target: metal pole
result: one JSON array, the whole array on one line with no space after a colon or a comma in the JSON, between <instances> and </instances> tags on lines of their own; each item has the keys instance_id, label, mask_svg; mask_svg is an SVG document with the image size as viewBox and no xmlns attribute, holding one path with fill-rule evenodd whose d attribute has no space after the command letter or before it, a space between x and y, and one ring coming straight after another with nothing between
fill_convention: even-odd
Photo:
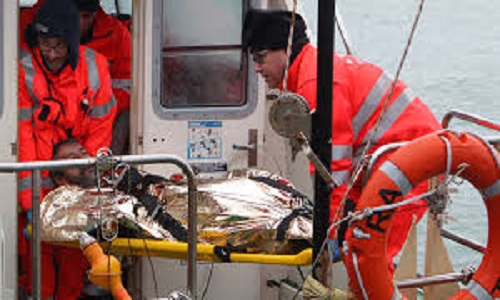
<instances>
[{"instance_id":1,"label":"metal pole","mask_svg":"<svg viewBox=\"0 0 500 300\"><path fill-rule=\"evenodd\" d=\"M453 118L457 118L466 121L485 127L489 129L500 131L500 124L497 123L486 118L456 110L451 110L450 112L446 113L442 120L442 128L448 128L449 124Z\"/></svg>"},{"instance_id":2,"label":"metal pole","mask_svg":"<svg viewBox=\"0 0 500 300\"><path fill-rule=\"evenodd\" d=\"M318 45L317 68L317 107L312 119L313 123L312 132L312 145L315 153L317 153L322 163L330 170L331 162L331 149L333 110L333 62L334 40L334 30L335 0L323 0L318 2ZM316 171L315 180L313 234L313 256L315 260L318 255L323 241L327 238L326 234L330 220L330 193L331 191ZM318 280L318 274L313 273ZM319 264L318 267L326 267Z\"/></svg>"},{"instance_id":3,"label":"metal pole","mask_svg":"<svg viewBox=\"0 0 500 300\"><path fill-rule=\"evenodd\" d=\"M440 231L441 235L442 236L455 242L462 245L470 248L476 251L481 253L485 253L486 249L486 247L475 241L470 240L457 234L451 232L445 229L441 229Z\"/></svg>"},{"instance_id":4,"label":"metal pole","mask_svg":"<svg viewBox=\"0 0 500 300\"><path fill-rule=\"evenodd\" d=\"M31 239L32 251L31 255L32 259L32 294L33 298L37 300L41 300L41 253L40 228L39 218L40 220L40 200L41 178L40 170L36 169L34 171L33 169L32 186L32 235Z\"/></svg>"},{"instance_id":5,"label":"metal pole","mask_svg":"<svg viewBox=\"0 0 500 300\"><path fill-rule=\"evenodd\" d=\"M452 282L462 281L466 281L472 274L460 273L448 273L450 274L445 274L415 279L407 279L394 282L398 289L412 288L421 287L431 285L442 284Z\"/></svg>"},{"instance_id":6,"label":"metal pole","mask_svg":"<svg viewBox=\"0 0 500 300\"><path fill-rule=\"evenodd\" d=\"M346 53L350 55L354 55L355 54L353 48L352 43L350 39L346 28L344 24L342 16L339 11L338 8L335 8L335 16L336 20L335 22L337 26L338 31L341 37L345 47L346 51Z\"/></svg>"},{"instance_id":7,"label":"metal pole","mask_svg":"<svg viewBox=\"0 0 500 300\"><path fill-rule=\"evenodd\" d=\"M194 176L190 179L188 174L188 288L190 295L192 299L197 299L197 228L196 224L197 206L197 195L196 188L194 180Z\"/></svg>"}]
</instances>

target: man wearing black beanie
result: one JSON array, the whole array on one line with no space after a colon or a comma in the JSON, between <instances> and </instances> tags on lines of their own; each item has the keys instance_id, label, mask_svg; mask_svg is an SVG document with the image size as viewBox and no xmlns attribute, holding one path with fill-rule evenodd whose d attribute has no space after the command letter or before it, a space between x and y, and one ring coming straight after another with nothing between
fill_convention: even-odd
<instances>
[{"instance_id":1,"label":"man wearing black beanie","mask_svg":"<svg viewBox=\"0 0 500 300\"><path fill-rule=\"evenodd\" d=\"M126 154L128 150L129 121L130 99L132 59L132 40L130 32L122 22L105 13L101 7L99 0L64 0L75 4L80 13L80 24L81 32L70 35L78 40L82 44L105 56L108 60L109 70L111 76L112 82L113 93L117 101L117 119L114 128L111 148L114 154ZM24 29L33 19L34 14L37 12L46 0L39 0L34 7L22 10L20 14L20 28ZM21 41L21 48L26 48L22 39Z\"/></svg>"},{"instance_id":2,"label":"man wearing black beanie","mask_svg":"<svg viewBox=\"0 0 500 300\"><path fill-rule=\"evenodd\" d=\"M46 0L40 7L33 20L23 33L27 49L20 52L18 79L18 162L52 160L53 145L72 136L91 154L95 155L98 149L109 146L111 141L112 127L116 113L116 102L112 92L107 60L104 56L86 47L79 45L80 38L79 11L71 0ZM70 255L64 248L42 243L42 280L41 287L43 299L56 296L56 299L77 299L84 278L75 276L73 258L83 257L81 251L74 250ZM30 295L31 291L31 261L29 251L30 233L19 230L18 247L20 267L19 274L19 283ZM30 172L20 172L18 181L19 223L22 227L26 227L31 215L32 192ZM45 196L53 187L47 171L42 171L42 186L41 197ZM60 267L66 261L66 267L61 267L54 273L54 260ZM56 275L65 280L54 280Z\"/></svg>"},{"instance_id":3,"label":"man wearing black beanie","mask_svg":"<svg viewBox=\"0 0 500 300\"><path fill-rule=\"evenodd\" d=\"M440 129L440 125L430 110L419 98L414 96L402 81L397 81L391 97L387 99L392 83L392 78L379 67L352 56L332 53L334 57L333 104L332 145L332 175L340 185L332 191L330 202L330 217L336 216L354 167L360 159L366 145L371 145L367 153L372 153L382 145L403 141L408 141ZM263 76L269 88L282 88L287 60L286 50L288 45L288 38L293 14L289 11L249 10L245 20L242 33L242 46L244 51L249 50L253 58L255 71ZM309 43L306 33L306 24L300 15L296 13L289 62L287 85L289 92L298 93L306 99L312 111L316 109L317 97L317 49ZM426 203L422 200L398 210L394 216L388 242L388 266L393 271L392 259L401 250L411 227L414 215L420 220L426 210ZM356 202L361 193L361 184L357 181L347 196ZM427 190L427 185L420 185L406 196L411 197ZM384 104L388 100L387 110L380 122L377 121L381 116Z\"/></svg>"},{"instance_id":4,"label":"man wearing black beanie","mask_svg":"<svg viewBox=\"0 0 500 300\"><path fill-rule=\"evenodd\" d=\"M242 46L244 50L250 49L254 58L256 71L262 75L270 88L278 88L283 78L283 73L286 66L286 51L290 27L291 13L287 11L276 11L252 10L247 13L242 34L243 37ZM290 62L294 61L301 51L303 47L309 44L309 39L306 33L307 27L302 17L296 13L293 35L293 41L291 50ZM260 69L262 61L266 55L272 56L269 60L272 64L271 68Z\"/></svg>"}]
</instances>

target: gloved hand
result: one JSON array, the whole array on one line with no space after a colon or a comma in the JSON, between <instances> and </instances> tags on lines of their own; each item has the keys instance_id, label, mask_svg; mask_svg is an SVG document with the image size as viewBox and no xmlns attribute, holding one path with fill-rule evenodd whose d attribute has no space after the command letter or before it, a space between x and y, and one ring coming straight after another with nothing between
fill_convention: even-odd
<instances>
[{"instance_id":1,"label":"gloved hand","mask_svg":"<svg viewBox=\"0 0 500 300\"><path fill-rule=\"evenodd\" d=\"M26 239L30 239L32 235L32 210L27 210L26 213L27 218L28 222L26 226L23 230L23 233Z\"/></svg>"},{"instance_id":2,"label":"gloved hand","mask_svg":"<svg viewBox=\"0 0 500 300\"><path fill-rule=\"evenodd\" d=\"M330 288L323 286L320 282L316 280L311 276L309 275L304 282L302 290L305 299L316 299L339 300L344 300L353 299L349 294L341 290L334 288Z\"/></svg>"},{"instance_id":3,"label":"gloved hand","mask_svg":"<svg viewBox=\"0 0 500 300\"><path fill-rule=\"evenodd\" d=\"M339 261L343 259L343 255L340 248L339 242L336 240L329 239L328 242L329 247L330 251L331 258L334 263Z\"/></svg>"}]
</instances>

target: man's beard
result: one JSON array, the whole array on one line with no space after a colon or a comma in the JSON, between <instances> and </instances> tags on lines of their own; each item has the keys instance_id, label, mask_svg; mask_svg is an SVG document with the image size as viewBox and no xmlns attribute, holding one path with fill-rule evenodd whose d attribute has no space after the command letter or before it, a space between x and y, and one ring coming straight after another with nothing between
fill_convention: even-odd
<instances>
[{"instance_id":1,"label":"man's beard","mask_svg":"<svg viewBox=\"0 0 500 300\"><path fill-rule=\"evenodd\" d=\"M70 184L78 186L82 188L91 188L96 186L97 184L97 179L96 175L95 168L91 167L92 168L85 168L79 169L80 171L79 176L68 178L68 180Z\"/></svg>"}]
</instances>

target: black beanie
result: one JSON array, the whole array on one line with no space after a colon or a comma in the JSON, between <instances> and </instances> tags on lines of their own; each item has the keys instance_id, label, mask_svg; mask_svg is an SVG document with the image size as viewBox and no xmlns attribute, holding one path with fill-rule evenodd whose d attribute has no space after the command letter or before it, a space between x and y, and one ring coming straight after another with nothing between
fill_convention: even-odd
<instances>
[{"instance_id":1,"label":"black beanie","mask_svg":"<svg viewBox=\"0 0 500 300\"><path fill-rule=\"evenodd\" d=\"M286 50L288 43L288 38L292 16L292 12L281 10L267 10L253 9L247 13L243 27L242 36L242 46L243 50L259 51L265 49L275 50L282 49ZM295 14L295 20L292 44L291 63L306 44L310 42L306 34L307 26L305 22L300 14Z\"/></svg>"},{"instance_id":2,"label":"black beanie","mask_svg":"<svg viewBox=\"0 0 500 300\"><path fill-rule=\"evenodd\" d=\"M56 37L65 39L68 45L69 51L69 62L72 69L75 70L77 66L79 53L80 31L79 12L72 0L47 0L42 5L36 14L31 24L25 29L24 36L26 44L31 48L34 48L37 44L37 38L38 36L46 38L52 37Z\"/></svg>"},{"instance_id":3,"label":"black beanie","mask_svg":"<svg viewBox=\"0 0 500 300\"><path fill-rule=\"evenodd\" d=\"M91 12L95 12L98 10L100 2L99 0L73 0L76 2L75 3L80 11Z\"/></svg>"}]
</instances>

